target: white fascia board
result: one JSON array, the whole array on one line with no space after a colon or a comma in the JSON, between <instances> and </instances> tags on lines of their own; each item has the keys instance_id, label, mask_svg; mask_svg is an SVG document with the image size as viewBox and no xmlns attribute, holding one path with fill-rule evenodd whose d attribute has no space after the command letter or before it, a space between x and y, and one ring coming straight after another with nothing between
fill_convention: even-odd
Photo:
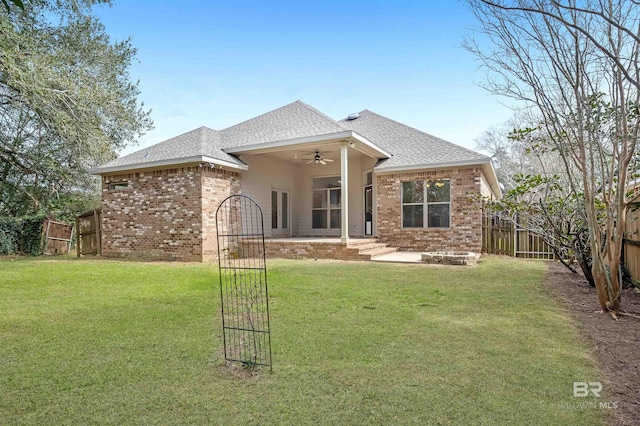
<instances>
[{"instance_id":1,"label":"white fascia board","mask_svg":"<svg viewBox=\"0 0 640 426\"><path fill-rule=\"evenodd\" d=\"M501 199L503 195L501 190L500 185L497 179L497 175L492 161L491 160L487 163L483 164L483 170L488 181L493 191L497 198L497 199Z\"/></svg>"},{"instance_id":2,"label":"white fascia board","mask_svg":"<svg viewBox=\"0 0 640 426\"><path fill-rule=\"evenodd\" d=\"M262 143L244 146L232 147L222 149L223 152L231 154L255 153L256 154L277 151L283 148L288 148L310 143L314 143L325 142L329 143L336 139L347 138L351 136L351 131L341 132L321 135L317 135L305 137L286 140Z\"/></svg>"},{"instance_id":3,"label":"white fascia board","mask_svg":"<svg viewBox=\"0 0 640 426\"><path fill-rule=\"evenodd\" d=\"M243 164L237 164L223 160L216 159L206 156L196 156L192 157L189 157L156 161L115 166L109 167L98 167L90 169L88 173L95 175L101 175L109 173L128 171L161 167L175 165L181 165L191 163L200 163L202 162L211 163L218 166L241 170L248 170L248 166Z\"/></svg>"},{"instance_id":4,"label":"white fascia board","mask_svg":"<svg viewBox=\"0 0 640 426\"><path fill-rule=\"evenodd\" d=\"M351 137L364 145L380 154L384 158L388 158L392 157L392 154L371 142L369 140L355 132L352 132L352 133Z\"/></svg>"},{"instance_id":5,"label":"white fascia board","mask_svg":"<svg viewBox=\"0 0 640 426\"><path fill-rule=\"evenodd\" d=\"M467 160L454 162L442 163L419 164L403 166L381 167L374 167L374 171L378 174L384 174L408 171L430 169L438 169L455 167L472 166L474 165L479 166L490 163L490 158L488 157L485 159Z\"/></svg>"},{"instance_id":6,"label":"white fascia board","mask_svg":"<svg viewBox=\"0 0 640 426\"><path fill-rule=\"evenodd\" d=\"M366 149L362 151L380 158L390 158L390 154L360 135L348 129L347 131L318 135L304 137L286 140L270 142L244 146L224 148L223 151L230 154L246 154L250 153L257 154L272 152L304 145L309 144L327 144L334 143L342 139L352 139L365 145Z\"/></svg>"}]
</instances>

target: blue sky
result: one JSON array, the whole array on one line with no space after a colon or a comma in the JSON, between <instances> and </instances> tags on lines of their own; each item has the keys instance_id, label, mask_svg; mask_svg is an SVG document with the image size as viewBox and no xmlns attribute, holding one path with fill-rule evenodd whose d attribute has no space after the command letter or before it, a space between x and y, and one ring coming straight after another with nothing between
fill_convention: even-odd
<instances>
[{"instance_id":1,"label":"blue sky","mask_svg":"<svg viewBox=\"0 0 640 426\"><path fill-rule=\"evenodd\" d=\"M474 57L461 47L464 36L475 21L463 3L455 0L419 1L354 0L350 1L214 1L164 2L116 0L111 8L97 8L96 12L115 41L130 37L138 51L137 60L131 70L131 78L140 80L141 98L152 112L155 128L141 139L140 144L121 152L126 154L204 125L219 130L300 99L335 119L344 118L350 113L368 109L466 147L473 148L473 140L489 127L507 121L512 112L478 85L483 76Z\"/></svg>"}]
</instances>

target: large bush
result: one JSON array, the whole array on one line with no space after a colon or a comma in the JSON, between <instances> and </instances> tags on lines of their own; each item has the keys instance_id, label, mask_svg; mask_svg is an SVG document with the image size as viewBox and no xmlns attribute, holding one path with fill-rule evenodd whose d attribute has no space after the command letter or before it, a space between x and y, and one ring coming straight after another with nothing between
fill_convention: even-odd
<instances>
[{"instance_id":1,"label":"large bush","mask_svg":"<svg viewBox=\"0 0 640 426\"><path fill-rule=\"evenodd\" d=\"M42 225L45 217L39 215L20 218L9 218L11 217L0 218L0 255L13 254L23 254L38 255L42 253L43 245Z\"/></svg>"}]
</instances>

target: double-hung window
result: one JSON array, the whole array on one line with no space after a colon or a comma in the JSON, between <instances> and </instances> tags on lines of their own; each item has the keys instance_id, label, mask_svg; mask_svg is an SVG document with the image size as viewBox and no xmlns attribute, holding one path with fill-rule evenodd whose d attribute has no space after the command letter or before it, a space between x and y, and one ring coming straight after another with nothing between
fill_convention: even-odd
<instances>
[{"instance_id":1,"label":"double-hung window","mask_svg":"<svg viewBox=\"0 0 640 426\"><path fill-rule=\"evenodd\" d=\"M436 180L402 182L402 228L446 228L450 227L450 179L438 179Z\"/></svg>"}]
</instances>

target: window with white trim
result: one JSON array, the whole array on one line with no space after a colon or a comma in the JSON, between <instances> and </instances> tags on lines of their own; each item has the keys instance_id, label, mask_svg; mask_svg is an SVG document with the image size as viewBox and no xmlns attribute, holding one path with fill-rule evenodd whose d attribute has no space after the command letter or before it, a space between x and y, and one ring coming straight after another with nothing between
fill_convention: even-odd
<instances>
[{"instance_id":1,"label":"window with white trim","mask_svg":"<svg viewBox=\"0 0 640 426\"><path fill-rule=\"evenodd\" d=\"M402 228L446 228L450 227L450 179L438 179L436 180L402 182Z\"/></svg>"},{"instance_id":2,"label":"window with white trim","mask_svg":"<svg viewBox=\"0 0 640 426\"><path fill-rule=\"evenodd\" d=\"M341 226L341 193L340 176L331 177L313 178L312 181L312 229L339 229Z\"/></svg>"}]
</instances>

